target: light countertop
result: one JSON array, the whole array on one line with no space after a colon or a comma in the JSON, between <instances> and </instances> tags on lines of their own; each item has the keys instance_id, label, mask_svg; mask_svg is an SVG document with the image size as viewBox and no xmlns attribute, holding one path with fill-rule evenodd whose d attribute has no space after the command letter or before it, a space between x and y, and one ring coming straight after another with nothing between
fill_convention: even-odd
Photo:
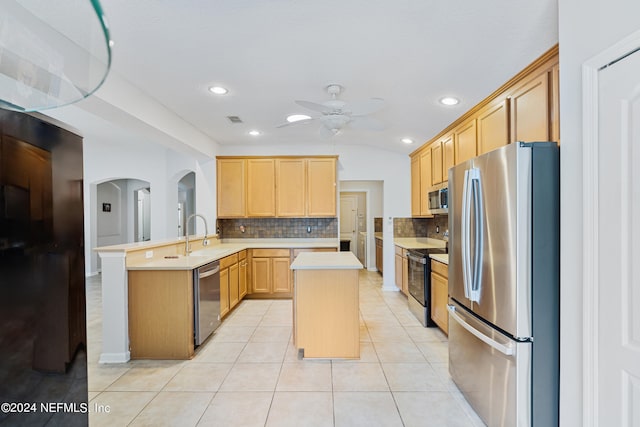
<instances>
[{"instance_id":1,"label":"light countertop","mask_svg":"<svg viewBox=\"0 0 640 427\"><path fill-rule=\"evenodd\" d=\"M169 255L170 259L160 255L150 259L143 259L127 260L127 270L190 270L220 259L246 249L257 248L273 249L280 248L325 248L329 247L338 248L338 243L337 239L230 239L221 243L216 243L206 248L194 251L189 256L181 255ZM101 251L102 247L96 250Z\"/></svg>"},{"instance_id":2,"label":"light countertop","mask_svg":"<svg viewBox=\"0 0 640 427\"><path fill-rule=\"evenodd\" d=\"M446 248L446 241L437 239L422 237L394 237L394 245L399 246L405 249L421 249L442 248Z\"/></svg>"},{"instance_id":3,"label":"light countertop","mask_svg":"<svg viewBox=\"0 0 640 427\"><path fill-rule=\"evenodd\" d=\"M346 269L363 269L362 265L352 252L304 252L299 254L291 265L291 270L323 270Z\"/></svg>"},{"instance_id":4,"label":"light countertop","mask_svg":"<svg viewBox=\"0 0 640 427\"><path fill-rule=\"evenodd\" d=\"M442 263L447 264L448 266L449 259L449 255L447 254L429 254L430 258Z\"/></svg>"}]
</instances>

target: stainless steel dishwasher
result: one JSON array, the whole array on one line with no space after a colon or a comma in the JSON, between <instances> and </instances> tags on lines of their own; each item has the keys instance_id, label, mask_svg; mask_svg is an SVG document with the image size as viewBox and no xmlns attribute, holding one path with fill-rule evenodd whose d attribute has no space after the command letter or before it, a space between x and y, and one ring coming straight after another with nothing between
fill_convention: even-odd
<instances>
[{"instance_id":1,"label":"stainless steel dishwasher","mask_svg":"<svg viewBox=\"0 0 640 427\"><path fill-rule=\"evenodd\" d=\"M194 341L196 346L201 345L213 332L220 324L220 279L219 274L220 270L219 261L214 261L198 268L194 270L193 284L194 288Z\"/></svg>"}]
</instances>

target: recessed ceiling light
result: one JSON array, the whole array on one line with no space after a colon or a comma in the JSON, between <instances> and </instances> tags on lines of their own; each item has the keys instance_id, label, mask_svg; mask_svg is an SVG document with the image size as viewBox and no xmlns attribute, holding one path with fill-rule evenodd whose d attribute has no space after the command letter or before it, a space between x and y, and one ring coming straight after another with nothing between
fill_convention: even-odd
<instances>
[{"instance_id":1,"label":"recessed ceiling light","mask_svg":"<svg viewBox=\"0 0 640 427\"><path fill-rule=\"evenodd\" d=\"M261 135L261 132L257 130L252 130L248 132L249 134L249 135L253 136L257 136Z\"/></svg>"},{"instance_id":2,"label":"recessed ceiling light","mask_svg":"<svg viewBox=\"0 0 640 427\"><path fill-rule=\"evenodd\" d=\"M401 141L402 142L406 144L412 144L414 141L410 138L402 138Z\"/></svg>"},{"instance_id":3,"label":"recessed ceiling light","mask_svg":"<svg viewBox=\"0 0 640 427\"><path fill-rule=\"evenodd\" d=\"M219 86L211 86L213 87L209 87L209 91L217 95L223 95L228 93L228 91L226 88Z\"/></svg>"},{"instance_id":4,"label":"recessed ceiling light","mask_svg":"<svg viewBox=\"0 0 640 427\"><path fill-rule=\"evenodd\" d=\"M444 97L440 99L440 103L444 105L451 106L456 105L460 102L459 101L457 98L453 97Z\"/></svg>"},{"instance_id":5,"label":"recessed ceiling light","mask_svg":"<svg viewBox=\"0 0 640 427\"><path fill-rule=\"evenodd\" d=\"M294 115L290 115L286 118L287 122L291 123L303 120L306 120L311 118L310 116L302 114L292 114Z\"/></svg>"}]
</instances>

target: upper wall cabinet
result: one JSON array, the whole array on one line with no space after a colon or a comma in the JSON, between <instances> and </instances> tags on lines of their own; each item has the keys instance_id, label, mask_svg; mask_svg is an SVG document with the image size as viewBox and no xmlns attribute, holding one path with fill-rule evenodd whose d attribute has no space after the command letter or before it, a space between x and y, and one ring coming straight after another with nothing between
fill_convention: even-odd
<instances>
[{"instance_id":1,"label":"upper wall cabinet","mask_svg":"<svg viewBox=\"0 0 640 427\"><path fill-rule=\"evenodd\" d=\"M252 217L274 217L276 212L275 181L275 159L270 158L264 159L252 158L247 160L247 216Z\"/></svg>"},{"instance_id":2,"label":"upper wall cabinet","mask_svg":"<svg viewBox=\"0 0 640 427\"><path fill-rule=\"evenodd\" d=\"M509 143L509 117L508 104L509 100L506 96L502 96L479 111L477 121L478 155L483 154L504 145Z\"/></svg>"},{"instance_id":3,"label":"upper wall cabinet","mask_svg":"<svg viewBox=\"0 0 640 427\"><path fill-rule=\"evenodd\" d=\"M246 159L228 158L230 159L217 159L217 216L229 218L234 217L246 217L246 183L245 179L246 169Z\"/></svg>"},{"instance_id":4,"label":"upper wall cabinet","mask_svg":"<svg viewBox=\"0 0 640 427\"><path fill-rule=\"evenodd\" d=\"M320 217L335 217L337 212L336 207L337 188L336 175L336 158L309 158L307 162L307 216Z\"/></svg>"},{"instance_id":5,"label":"upper wall cabinet","mask_svg":"<svg viewBox=\"0 0 640 427\"><path fill-rule=\"evenodd\" d=\"M549 85L549 72L546 71L541 74L525 82L516 88L511 94L511 118L510 122L511 126L511 142L522 141L532 142L537 141L546 141L550 139L550 118Z\"/></svg>"},{"instance_id":6,"label":"upper wall cabinet","mask_svg":"<svg viewBox=\"0 0 640 427\"><path fill-rule=\"evenodd\" d=\"M219 218L247 217L336 217L336 156L319 156L317 157L250 157L244 158L218 157L217 162L218 171L217 196Z\"/></svg>"},{"instance_id":7,"label":"upper wall cabinet","mask_svg":"<svg viewBox=\"0 0 640 427\"><path fill-rule=\"evenodd\" d=\"M420 156L415 156L411 158L411 216L421 216L421 185Z\"/></svg>"},{"instance_id":8,"label":"upper wall cabinet","mask_svg":"<svg viewBox=\"0 0 640 427\"><path fill-rule=\"evenodd\" d=\"M306 212L306 160L300 158L290 159L292 158L276 159L276 174L277 204L276 215L282 217L296 217L305 216Z\"/></svg>"},{"instance_id":9,"label":"upper wall cabinet","mask_svg":"<svg viewBox=\"0 0 640 427\"><path fill-rule=\"evenodd\" d=\"M553 141L560 142L558 45L556 45L496 91L484 100L461 116L436 136L411 153L411 208L412 216L423 216L428 214L426 207L426 191L431 185L448 181L448 171L452 166L515 141Z\"/></svg>"},{"instance_id":10,"label":"upper wall cabinet","mask_svg":"<svg viewBox=\"0 0 640 427\"><path fill-rule=\"evenodd\" d=\"M458 164L477 156L477 143L476 120L475 118L464 123L454 130L454 143L455 147L454 156L454 164Z\"/></svg>"}]
</instances>

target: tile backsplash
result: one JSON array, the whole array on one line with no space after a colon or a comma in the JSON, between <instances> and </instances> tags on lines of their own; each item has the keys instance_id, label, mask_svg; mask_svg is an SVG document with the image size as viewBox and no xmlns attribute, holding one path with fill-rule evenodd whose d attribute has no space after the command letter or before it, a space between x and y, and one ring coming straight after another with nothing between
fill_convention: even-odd
<instances>
[{"instance_id":1,"label":"tile backsplash","mask_svg":"<svg viewBox=\"0 0 640 427\"><path fill-rule=\"evenodd\" d=\"M394 237L427 237L436 239L445 240L444 233L448 228L448 216L439 215L432 218L394 218L393 224L394 226ZM437 228L439 232L435 232Z\"/></svg>"},{"instance_id":2,"label":"tile backsplash","mask_svg":"<svg viewBox=\"0 0 640 427\"><path fill-rule=\"evenodd\" d=\"M218 231L217 232L220 238L324 238L338 238L338 222L337 218L245 218L243 219L219 219L217 222ZM240 228L244 227L244 233Z\"/></svg>"},{"instance_id":3,"label":"tile backsplash","mask_svg":"<svg viewBox=\"0 0 640 427\"><path fill-rule=\"evenodd\" d=\"M374 232L382 232L383 230L382 218L380 217L374 217Z\"/></svg>"}]
</instances>

